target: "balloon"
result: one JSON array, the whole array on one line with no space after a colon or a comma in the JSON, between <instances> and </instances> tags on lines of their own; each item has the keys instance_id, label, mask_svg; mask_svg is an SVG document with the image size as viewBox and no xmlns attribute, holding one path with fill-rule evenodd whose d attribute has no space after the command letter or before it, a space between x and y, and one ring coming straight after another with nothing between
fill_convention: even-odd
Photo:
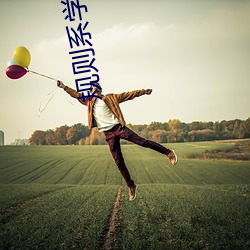
<instances>
[{"instance_id":1,"label":"balloon","mask_svg":"<svg viewBox=\"0 0 250 250\"><path fill-rule=\"evenodd\" d=\"M13 79L17 79L22 77L23 76L27 73L27 70L24 68L18 65L11 65L9 66L8 66L6 70L6 74L9 78Z\"/></svg>"},{"instance_id":2,"label":"balloon","mask_svg":"<svg viewBox=\"0 0 250 250\"><path fill-rule=\"evenodd\" d=\"M30 53L27 48L23 47L24 46L20 46L16 48L15 48L14 52L13 57L17 64L18 65L25 68L28 68L29 65L31 60L31 56Z\"/></svg>"},{"instance_id":3,"label":"balloon","mask_svg":"<svg viewBox=\"0 0 250 250\"><path fill-rule=\"evenodd\" d=\"M12 58L13 59L9 60L9 63L8 61L7 66L13 65L17 65L16 61Z\"/></svg>"}]
</instances>

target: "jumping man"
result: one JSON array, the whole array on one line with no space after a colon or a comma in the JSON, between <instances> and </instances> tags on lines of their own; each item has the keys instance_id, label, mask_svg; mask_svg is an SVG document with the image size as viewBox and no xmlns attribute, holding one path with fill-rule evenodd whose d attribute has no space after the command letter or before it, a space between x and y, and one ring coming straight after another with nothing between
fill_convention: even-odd
<instances>
[{"instance_id":1,"label":"jumping man","mask_svg":"<svg viewBox=\"0 0 250 250\"><path fill-rule=\"evenodd\" d=\"M119 104L126 101L131 100L144 94L149 95L152 93L152 89L145 89L126 92L119 94L112 94L102 95L102 91L99 83L95 83L95 85L91 91L94 97L90 98L82 98L82 94L65 85L61 81L57 81L57 86L64 89L68 94L74 98L76 98L84 105L88 106L88 125L90 129L97 127L99 131L104 133L112 155L117 166L129 188L129 199L133 201L136 197L136 186L133 180L131 179L129 171L126 166L121 150L120 139L124 139L143 147L149 148L165 155L168 157L172 165L177 164L177 157L174 151L167 148L153 141L144 139L125 126L126 124L121 110Z\"/></svg>"}]
</instances>

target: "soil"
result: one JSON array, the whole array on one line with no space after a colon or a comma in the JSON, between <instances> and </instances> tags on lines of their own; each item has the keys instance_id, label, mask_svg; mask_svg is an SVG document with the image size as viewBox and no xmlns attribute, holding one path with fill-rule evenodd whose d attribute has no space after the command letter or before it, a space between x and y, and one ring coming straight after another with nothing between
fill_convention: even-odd
<instances>
[{"instance_id":1,"label":"soil","mask_svg":"<svg viewBox=\"0 0 250 250\"><path fill-rule=\"evenodd\" d=\"M112 249L112 247L117 240L117 236L119 227L119 222L122 211L121 201L122 193L122 187L119 187L117 194L116 200L114 204L114 205L110 219L110 221L105 238L104 243L104 248L105 250Z\"/></svg>"}]
</instances>

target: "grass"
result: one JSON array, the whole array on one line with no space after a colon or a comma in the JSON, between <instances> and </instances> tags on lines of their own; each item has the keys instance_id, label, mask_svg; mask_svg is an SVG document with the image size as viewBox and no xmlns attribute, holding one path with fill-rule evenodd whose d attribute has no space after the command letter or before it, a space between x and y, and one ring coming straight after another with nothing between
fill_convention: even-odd
<instances>
[{"instance_id":1,"label":"grass","mask_svg":"<svg viewBox=\"0 0 250 250\"><path fill-rule=\"evenodd\" d=\"M46 248L55 249L70 249L74 248L83 249L100 249L103 243L103 235L107 221L108 221L115 197L118 186L107 185L103 186L90 186L92 185L83 186L75 185L54 190L53 186L49 193L40 193L40 195L27 202L15 207L10 211L5 211L2 216L1 220L0 235L0 249L42 249ZM37 184L32 186L34 191L41 190L41 186ZM22 193L27 189L21 185L17 185ZM42 184L45 189L49 187Z\"/></svg>"},{"instance_id":2,"label":"grass","mask_svg":"<svg viewBox=\"0 0 250 250\"><path fill-rule=\"evenodd\" d=\"M120 176L116 169L115 165L108 149L106 146L37 146L31 147L27 146L21 147L6 146L0 148L0 183L32 183L55 184L116 184L120 184L121 180Z\"/></svg>"},{"instance_id":3,"label":"grass","mask_svg":"<svg viewBox=\"0 0 250 250\"><path fill-rule=\"evenodd\" d=\"M249 246L249 210L250 202L246 195L249 195L249 186L242 185L236 186L218 185L214 186L170 185L156 184L154 185L143 185L139 186L138 193L140 197L133 204L124 199L124 204L122 222L122 235L118 249L245 249ZM133 209L135 205L137 209Z\"/></svg>"},{"instance_id":4,"label":"grass","mask_svg":"<svg viewBox=\"0 0 250 250\"><path fill-rule=\"evenodd\" d=\"M114 243L113 249L250 249L250 200L249 196L250 182L250 168L249 161L187 159L186 155L192 153L200 153L206 150L224 149L232 147L232 142L200 142L190 143L166 144L177 151L179 162L177 166L171 166L166 157L148 149L141 148L135 145L122 145L125 160L133 178L139 186L137 198L134 202L128 201L128 191L123 183L122 202L122 212L117 233L117 239ZM6 146L0 148L0 249L102 249L106 232L118 189L122 184L121 176L110 154L108 146L48 146L20 147Z\"/></svg>"}]
</instances>

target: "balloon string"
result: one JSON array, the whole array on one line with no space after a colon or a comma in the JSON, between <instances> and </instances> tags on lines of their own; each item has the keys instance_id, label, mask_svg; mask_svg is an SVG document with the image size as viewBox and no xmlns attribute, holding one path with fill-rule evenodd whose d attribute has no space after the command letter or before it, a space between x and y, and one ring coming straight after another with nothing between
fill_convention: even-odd
<instances>
[{"instance_id":1,"label":"balloon string","mask_svg":"<svg viewBox=\"0 0 250 250\"><path fill-rule=\"evenodd\" d=\"M47 78L53 80L57 81L58 80L49 76L44 75L37 72L33 71L29 69L27 69L28 72L36 74Z\"/></svg>"},{"instance_id":2,"label":"balloon string","mask_svg":"<svg viewBox=\"0 0 250 250\"><path fill-rule=\"evenodd\" d=\"M45 100L45 99L49 97L49 98L45 105L44 106L43 108L42 106L43 100L41 101L39 106L38 113L38 117L40 118L41 113L45 110L51 101L55 94L55 92L57 89L57 88L55 89L46 95L45 95L43 99Z\"/></svg>"},{"instance_id":3,"label":"balloon string","mask_svg":"<svg viewBox=\"0 0 250 250\"><path fill-rule=\"evenodd\" d=\"M75 106L69 99L68 101L71 105L75 107Z\"/></svg>"},{"instance_id":4,"label":"balloon string","mask_svg":"<svg viewBox=\"0 0 250 250\"><path fill-rule=\"evenodd\" d=\"M56 93L56 91L59 89L57 88L55 89L49 93L45 95L43 99L41 100L38 110L38 115L39 119L41 117L41 113L47 108L52 99ZM75 106L69 99L68 101L74 108ZM43 103L43 102L47 99L45 98L49 98L45 104L44 106Z\"/></svg>"}]
</instances>

